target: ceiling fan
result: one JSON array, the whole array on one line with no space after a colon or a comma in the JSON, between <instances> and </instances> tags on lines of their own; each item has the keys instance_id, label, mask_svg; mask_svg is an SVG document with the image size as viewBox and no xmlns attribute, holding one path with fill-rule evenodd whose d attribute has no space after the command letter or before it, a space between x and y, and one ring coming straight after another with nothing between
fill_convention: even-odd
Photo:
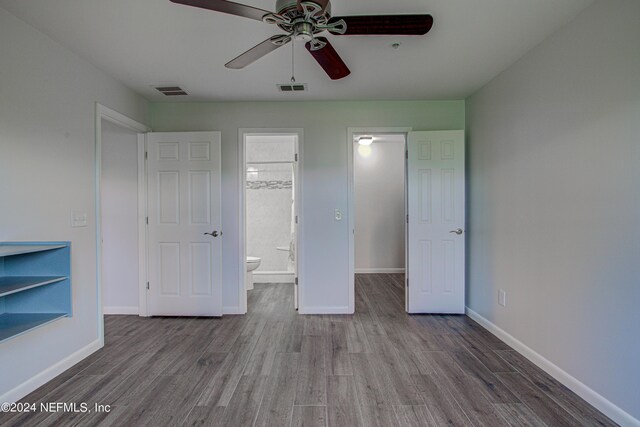
<instances>
[{"instance_id":1,"label":"ceiling fan","mask_svg":"<svg viewBox=\"0 0 640 427\"><path fill-rule=\"evenodd\" d=\"M276 25L287 33L273 36L243 53L224 65L232 69L242 69L265 55L294 40L304 42L307 49L332 80L336 80L349 76L350 70L326 38L317 35L326 31L335 35L425 35L433 26L433 17L428 14L348 16L336 17L331 16L331 5L329 0L276 0L276 13L254 7L225 0L171 0L172 2L244 17Z\"/></svg>"}]
</instances>

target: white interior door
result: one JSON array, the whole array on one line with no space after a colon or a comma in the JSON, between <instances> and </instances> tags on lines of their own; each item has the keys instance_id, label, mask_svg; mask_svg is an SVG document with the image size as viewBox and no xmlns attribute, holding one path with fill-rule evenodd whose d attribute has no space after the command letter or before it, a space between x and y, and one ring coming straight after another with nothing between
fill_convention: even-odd
<instances>
[{"instance_id":1,"label":"white interior door","mask_svg":"<svg viewBox=\"0 0 640 427\"><path fill-rule=\"evenodd\" d=\"M407 289L408 301L407 312L412 313L464 313L465 305L465 240L464 231L465 209L465 188L464 131L432 131L430 132L410 132L408 140L407 184L408 204L408 226Z\"/></svg>"},{"instance_id":2,"label":"white interior door","mask_svg":"<svg viewBox=\"0 0 640 427\"><path fill-rule=\"evenodd\" d=\"M189 316L222 316L221 257L222 253L220 136L219 132L174 132L168 133L151 133L147 134L148 206L148 272L149 276L148 309L150 315Z\"/></svg>"}]
</instances>

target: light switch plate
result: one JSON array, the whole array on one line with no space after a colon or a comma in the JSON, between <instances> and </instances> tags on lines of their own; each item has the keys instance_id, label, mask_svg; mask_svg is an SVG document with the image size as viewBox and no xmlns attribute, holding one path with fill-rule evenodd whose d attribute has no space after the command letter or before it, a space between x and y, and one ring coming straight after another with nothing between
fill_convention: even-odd
<instances>
[{"instance_id":1,"label":"light switch plate","mask_svg":"<svg viewBox=\"0 0 640 427\"><path fill-rule=\"evenodd\" d=\"M501 289L499 291L499 298L498 302L500 306L506 307L506 291L505 291Z\"/></svg>"},{"instance_id":2,"label":"light switch plate","mask_svg":"<svg viewBox=\"0 0 640 427\"><path fill-rule=\"evenodd\" d=\"M71 214L71 227L86 227L87 225L87 219L88 217L87 212L83 211L77 211L73 210Z\"/></svg>"}]
</instances>

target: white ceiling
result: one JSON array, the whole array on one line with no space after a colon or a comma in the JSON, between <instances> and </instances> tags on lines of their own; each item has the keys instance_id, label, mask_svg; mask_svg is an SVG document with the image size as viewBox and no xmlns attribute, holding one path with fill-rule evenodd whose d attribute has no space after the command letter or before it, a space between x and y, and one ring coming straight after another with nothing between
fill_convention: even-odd
<instances>
[{"instance_id":1,"label":"white ceiling","mask_svg":"<svg viewBox=\"0 0 640 427\"><path fill-rule=\"evenodd\" d=\"M286 45L242 70L228 70L223 65L242 52L273 35L282 33L277 27L248 19L176 4L163 0L0 0L0 6L52 37L149 100L165 101L298 100L365 100L462 99L474 92L589 5L591 0L332 0L333 15L429 13L434 17L434 27L426 36L414 37L382 36L327 36L352 71L351 75L341 81L331 81L301 43L295 46L296 81L309 84L307 93L279 93L275 84L290 82L292 48ZM169 98L154 91L152 85L178 84L191 94L188 98ZM239 0L246 4L274 11L275 0ZM390 47L395 42L401 42L399 50Z\"/></svg>"}]
</instances>

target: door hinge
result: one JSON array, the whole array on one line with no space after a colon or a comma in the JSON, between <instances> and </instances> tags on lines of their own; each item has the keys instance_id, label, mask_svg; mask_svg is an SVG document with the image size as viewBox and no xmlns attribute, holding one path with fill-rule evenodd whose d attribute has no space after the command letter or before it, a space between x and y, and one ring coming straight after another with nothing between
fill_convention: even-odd
<instances>
[{"instance_id":1,"label":"door hinge","mask_svg":"<svg viewBox=\"0 0 640 427\"><path fill-rule=\"evenodd\" d=\"M150 285L149 282L146 282L146 289L149 290L150 289Z\"/></svg>"},{"instance_id":2,"label":"door hinge","mask_svg":"<svg viewBox=\"0 0 640 427\"><path fill-rule=\"evenodd\" d=\"M408 150L406 150L405 153L405 157L408 161Z\"/></svg>"},{"instance_id":3,"label":"door hinge","mask_svg":"<svg viewBox=\"0 0 640 427\"><path fill-rule=\"evenodd\" d=\"M149 152L145 151L145 156L144 154L145 159L148 159L148 153Z\"/></svg>"},{"instance_id":4,"label":"door hinge","mask_svg":"<svg viewBox=\"0 0 640 427\"><path fill-rule=\"evenodd\" d=\"M409 223L409 216L407 213L406 218L406 223Z\"/></svg>"},{"instance_id":5,"label":"door hinge","mask_svg":"<svg viewBox=\"0 0 640 427\"><path fill-rule=\"evenodd\" d=\"M149 222L149 218L147 215L146 219L146 223L148 226Z\"/></svg>"},{"instance_id":6,"label":"door hinge","mask_svg":"<svg viewBox=\"0 0 640 427\"><path fill-rule=\"evenodd\" d=\"M409 285L409 280L407 277L406 282L406 286L408 289Z\"/></svg>"},{"instance_id":7,"label":"door hinge","mask_svg":"<svg viewBox=\"0 0 640 427\"><path fill-rule=\"evenodd\" d=\"M294 282L297 287L298 284L298 279L299 278L295 277Z\"/></svg>"},{"instance_id":8,"label":"door hinge","mask_svg":"<svg viewBox=\"0 0 640 427\"><path fill-rule=\"evenodd\" d=\"M298 161L298 153L295 153L294 157L296 162Z\"/></svg>"},{"instance_id":9,"label":"door hinge","mask_svg":"<svg viewBox=\"0 0 640 427\"><path fill-rule=\"evenodd\" d=\"M296 214L295 219L295 223L298 224L298 217Z\"/></svg>"}]
</instances>

